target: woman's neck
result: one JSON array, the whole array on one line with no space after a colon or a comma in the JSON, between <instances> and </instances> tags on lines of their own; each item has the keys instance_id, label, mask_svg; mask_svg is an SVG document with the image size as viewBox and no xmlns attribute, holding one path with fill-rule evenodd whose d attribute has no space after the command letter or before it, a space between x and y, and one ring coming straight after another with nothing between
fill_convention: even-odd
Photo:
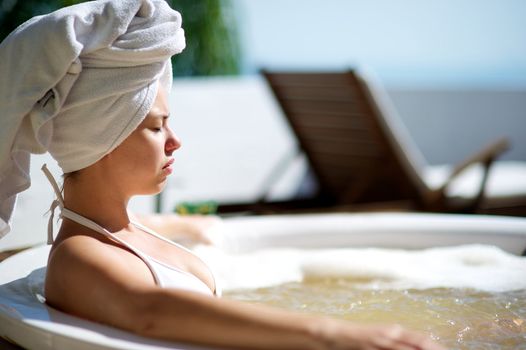
<instances>
[{"instance_id":1,"label":"woman's neck","mask_svg":"<svg viewBox=\"0 0 526 350\"><path fill-rule=\"evenodd\" d=\"M130 219L128 215L127 208L129 197L124 195L114 185L116 184L109 185L110 182L104 181L104 177L95 173L87 174L76 174L71 177L64 180L64 207L95 222L111 232L117 232L129 228L130 224Z\"/></svg>"}]
</instances>

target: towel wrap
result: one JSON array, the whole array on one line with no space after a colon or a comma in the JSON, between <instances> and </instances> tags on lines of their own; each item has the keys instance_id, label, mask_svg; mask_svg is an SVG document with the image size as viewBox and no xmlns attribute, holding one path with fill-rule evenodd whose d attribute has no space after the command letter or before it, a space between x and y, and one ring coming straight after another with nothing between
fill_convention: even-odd
<instances>
[{"instance_id":1,"label":"towel wrap","mask_svg":"<svg viewBox=\"0 0 526 350\"><path fill-rule=\"evenodd\" d=\"M67 7L46 15L34 17L20 26L0 44L0 161L0 237L8 233L17 195L30 186L29 167L31 154L50 152L65 173L82 169L96 162L117 147L141 123L153 104L159 82L169 92L171 88L172 76L170 57L181 52L185 46L184 32L181 26L181 16L163 0L98 0Z\"/></svg>"}]
</instances>

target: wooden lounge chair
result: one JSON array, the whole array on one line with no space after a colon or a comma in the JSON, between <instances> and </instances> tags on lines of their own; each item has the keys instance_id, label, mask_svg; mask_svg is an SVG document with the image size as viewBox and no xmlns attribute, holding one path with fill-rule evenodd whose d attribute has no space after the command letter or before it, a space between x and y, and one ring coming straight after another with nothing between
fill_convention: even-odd
<instances>
[{"instance_id":1,"label":"wooden lounge chair","mask_svg":"<svg viewBox=\"0 0 526 350\"><path fill-rule=\"evenodd\" d=\"M510 146L506 138L496 140L452 169L442 169L442 178L437 180L436 172L433 181L429 181L429 167L397 115L388 97L371 75L357 69L341 72L263 72L293 131L319 185L319 191L312 199L281 202L267 202L265 198L249 205L219 206L220 213L244 210L255 212L277 212L303 209L318 210L351 210L367 203L385 203L393 209L402 209L444 212L477 212L526 215L526 187L522 193L501 196L492 201L487 187L489 175L496 158ZM459 177L465 177L466 172L474 173L469 185L476 183L476 191L450 191ZM521 168L526 179L526 165Z\"/></svg>"}]
</instances>

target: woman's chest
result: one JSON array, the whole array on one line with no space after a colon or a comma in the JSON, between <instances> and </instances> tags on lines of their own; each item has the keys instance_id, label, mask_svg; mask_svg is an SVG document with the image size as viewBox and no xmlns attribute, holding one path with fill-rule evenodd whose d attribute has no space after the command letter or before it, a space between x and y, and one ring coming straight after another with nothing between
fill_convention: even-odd
<instances>
[{"instance_id":1,"label":"woman's chest","mask_svg":"<svg viewBox=\"0 0 526 350\"><path fill-rule=\"evenodd\" d=\"M140 232L128 234L124 237L118 237L131 246L147 256L150 259L166 267L170 267L195 276L203 282L213 291L215 287L214 278L209 268L201 259L191 252L183 248L165 241L154 236Z\"/></svg>"}]
</instances>

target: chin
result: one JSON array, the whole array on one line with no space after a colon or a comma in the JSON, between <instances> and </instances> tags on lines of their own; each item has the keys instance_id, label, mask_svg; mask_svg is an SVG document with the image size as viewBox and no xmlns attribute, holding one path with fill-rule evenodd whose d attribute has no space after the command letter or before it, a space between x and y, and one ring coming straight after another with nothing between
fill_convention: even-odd
<instances>
[{"instance_id":1,"label":"chin","mask_svg":"<svg viewBox=\"0 0 526 350\"><path fill-rule=\"evenodd\" d=\"M160 183L158 183L155 187L155 188L151 194L155 195L158 194L163 191L166 186L166 179Z\"/></svg>"},{"instance_id":2,"label":"chin","mask_svg":"<svg viewBox=\"0 0 526 350\"><path fill-rule=\"evenodd\" d=\"M156 195L160 193L164 190L165 186L164 184L160 185L157 185L155 189L151 189L153 190L147 194L149 195Z\"/></svg>"},{"instance_id":3,"label":"chin","mask_svg":"<svg viewBox=\"0 0 526 350\"><path fill-rule=\"evenodd\" d=\"M148 188L142 189L141 190L136 192L135 195L156 195L163 191L165 187L166 183L166 181L163 181L163 182L156 184L153 185Z\"/></svg>"}]
</instances>

